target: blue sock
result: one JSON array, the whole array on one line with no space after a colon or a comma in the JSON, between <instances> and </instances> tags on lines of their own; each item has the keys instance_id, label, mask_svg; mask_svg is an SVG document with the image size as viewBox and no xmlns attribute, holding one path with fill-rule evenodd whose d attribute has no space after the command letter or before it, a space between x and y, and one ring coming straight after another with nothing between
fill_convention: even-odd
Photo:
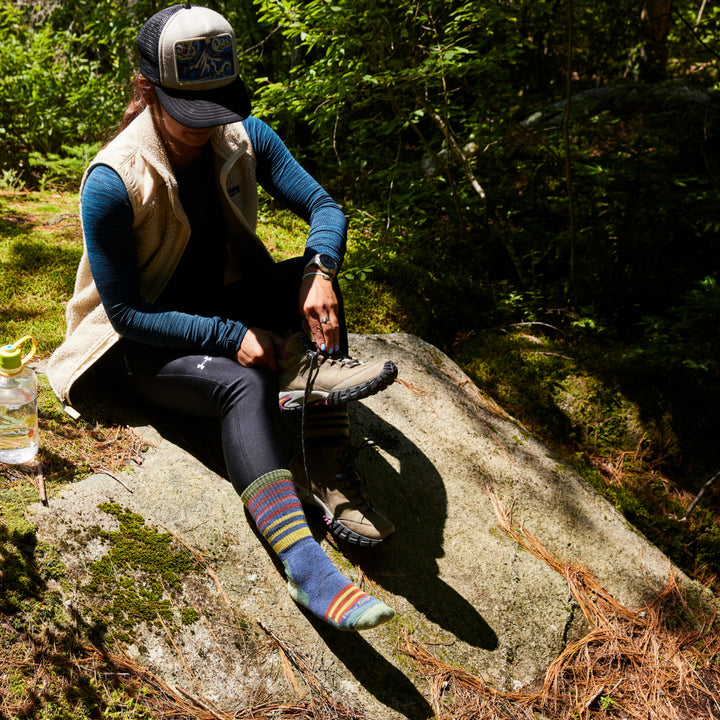
<instances>
[{"instance_id":1,"label":"blue sock","mask_svg":"<svg viewBox=\"0 0 720 720\"><path fill-rule=\"evenodd\" d=\"M262 534L283 563L286 571L289 592L295 601L332 626L346 630L360 630L372 628L387 621L394 615L394 611L382 602L365 593L343 576L335 567L313 537L308 526L289 471L278 469L257 479L243 492L241 498Z\"/></svg>"}]
</instances>

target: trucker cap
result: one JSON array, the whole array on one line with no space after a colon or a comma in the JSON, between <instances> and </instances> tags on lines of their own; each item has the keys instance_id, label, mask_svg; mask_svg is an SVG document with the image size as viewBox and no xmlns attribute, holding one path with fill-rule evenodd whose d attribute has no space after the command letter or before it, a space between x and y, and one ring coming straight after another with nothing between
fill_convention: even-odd
<instances>
[{"instance_id":1,"label":"trucker cap","mask_svg":"<svg viewBox=\"0 0 720 720\"><path fill-rule=\"evenodd\" d=\"M241 121L250 114L250 100L246 89L238 74L238 67L235 32L223 16L208 8L193 5L188 2L165 8L154 15L143 25L138 34L136 45L140 53L139 72L155 85L160 102L174 120L189 127L202 128Z\"/></svg>"}]
</instances>

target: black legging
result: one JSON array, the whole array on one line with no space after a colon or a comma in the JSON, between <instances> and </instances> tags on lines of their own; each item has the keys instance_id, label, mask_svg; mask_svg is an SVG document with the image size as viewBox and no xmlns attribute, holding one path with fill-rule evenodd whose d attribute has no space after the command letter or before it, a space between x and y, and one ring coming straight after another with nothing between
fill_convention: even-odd
<instances>
[{"instance_id":1,"label":"black legging","mask_svg":"<svg viewBox=\"0 0 720 720\"><path fill-rule=\"evenodd\" d=\"M102 361L103 382L117 384L143 401L166 411L220 420L223 454L228 475L238 492L266 473L284 467L284 459L274 431L272 413L279 412L277 397L267 396L275 391L275 384L264 369L242 367L235 359L193 354L180 350L170 350L122 339ZM238 284L229 291L229 302L235 315L248 325L282 333L299 329L298 293L304 267L302 257L275 264L261 277L255 274L253 282ZM335 284L340 303L341 351L347 353L347 336L339 289Z\"/></svg>"}]
</instances>

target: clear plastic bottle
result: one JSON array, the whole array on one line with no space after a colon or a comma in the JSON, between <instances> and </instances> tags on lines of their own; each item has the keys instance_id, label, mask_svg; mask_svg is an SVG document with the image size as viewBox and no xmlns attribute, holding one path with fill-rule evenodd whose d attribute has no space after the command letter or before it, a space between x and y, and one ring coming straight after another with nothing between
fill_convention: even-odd
<instances>
[{"instance_id":1,"label":"clear plastic bottle","mask_svg":"<svg viewBox=\"0 0 720 720\"><path fill-rule=\"evenodd\" d=\"M26 364L35 354L37 346L34 338L24 337L15 343L0 347L0 463L16 464L31 461L35 456L39 447L37 412L37 385L35 373ZM32 351L22 358L21 346L28 341L32 342Z\"/></svg>"}]
</instances>

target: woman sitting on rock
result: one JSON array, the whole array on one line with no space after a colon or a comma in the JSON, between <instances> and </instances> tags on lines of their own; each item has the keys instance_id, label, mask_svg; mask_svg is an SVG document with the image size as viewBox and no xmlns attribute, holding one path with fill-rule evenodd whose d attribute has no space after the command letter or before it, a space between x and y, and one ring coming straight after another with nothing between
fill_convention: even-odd
<instances>
[{"instance_id":1,"label":"woman sitting on rock","mask_svg":"<svg viewBox=\"0 0 720 720\"><path fill-rule=\"evenodd\" d=\"M285 566L291 597L325 621L341 629L362 630L389 620L394 611L349 582L336 569L310 533L299 497L322 508L332 533L356 545L375 546L395 529L353 483L356 473L344 461L352 456L346 403L386 388L398 373L392 361L361 363L347 357L347 337L336 275L346 247L346 221L339 207L293 158L275 133L262 121L251 116L248 96L238 73L235 34L226 19L210 9L183 3L159 11L142 26L136 43L141 55L135 95L127 110L119 134L99 152L82 179L81 210L85 245L73 296L67 307L67 338L51 359L48 372L54 392L69 406L74 383L95 377L168 412L218 420L227 472L259 530ZM255 234L258 184L310 223L304 256L276 264ZM303 408L305 451L288 466L284 461L271 422L277 409Z\"/></svg>"}]
</instances>

